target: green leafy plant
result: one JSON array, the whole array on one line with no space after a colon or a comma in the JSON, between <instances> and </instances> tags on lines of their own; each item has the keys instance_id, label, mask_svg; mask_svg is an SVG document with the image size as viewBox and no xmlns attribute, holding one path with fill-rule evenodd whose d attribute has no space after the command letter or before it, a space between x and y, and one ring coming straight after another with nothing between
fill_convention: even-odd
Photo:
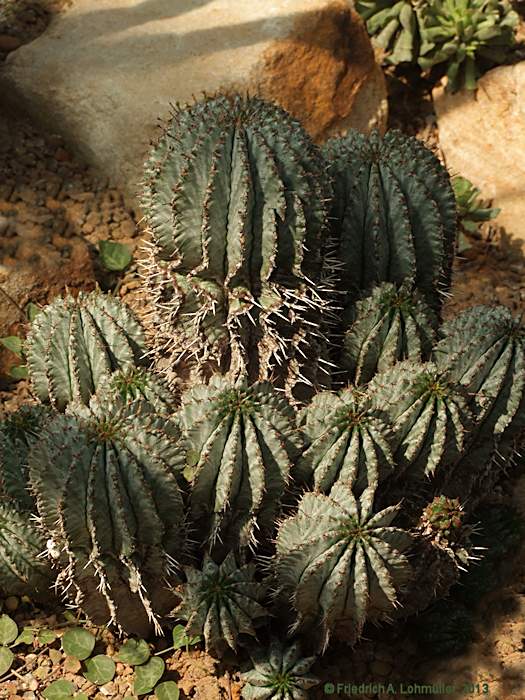
<instances>
[{"instance_id":1,"label":"green leafy plant","mask_svg":"<svg viewBox=\"0 0 525 700\"><path fill-rule=\"evenodd\" d=\"M87 659L86 658L84 675L86 679L96 685L104 685L112 680L116 671L116 666L114 660L104 654L99 654Z\"/></svg>"},{"instance_id":2,"label":"green leafy plant","mask_svg":"<svg viewBox=\"0 0 525 700\"><path fill-rule=\"evenodd\" d=\"M24 361L26 360L26 355L23 338L18 336L8 336L0 339L0 344L19 358ZM28 376L28 369L26 364L14 364L9 371L9 376L13 379L17 380L26 379ZM24 310L24 317L27 321L32 322L42 310L35 304L29 301ZM12 300L8 295L8 299ZM19 309L21 313L23 309Z\"/></svg>"},{"instance_id":3,"label":"green leafy plant","mask_svg":"<svg viewBox=\"0 0 525 700\"><path fill-rule=\"evenodd\" d=\"M419 55L421 41L420 32L420 12L424 2L420 0L357 0L354 7L366 23L367 30L372 39L373 45L382 48L385 53L385 62L396 65L402 63L416 63Z\"/></svg>"},{"instance_id":4,"label":"green leafy plant","mask_svg":"<svg viewBox=\"0 0 525 700\"><path fill-rule=\"evenodd\" d=\"M480 190L473 185L468 179L460 176L456 176L452 180L457 205L460 230L462 234L466 233L473 234L478 232L481 223L488 221L497 217L501 210L500 208L490 208L479 198ZM463 246L467 245L463 234Z\"/></svg>"},{"instance_id":5,"label":"green leafy plant","mask_svg":"<svg viewBox=\"0 0 525 700\"><path fill-rule=\"evenodd\" d=\"M142 639L128 639L119 650L117 658L121 662L130 665L140 665L148 661L151 655L150 649L146 641Z\"/></svg>"},{"instance_id":6,"label":"green leafy plant","mask_svg":"<svg viewBox=\"0 0 525 700\"><path fill-rule=\"evenodd\" d=\"M515 41L515 31L518 25L519 17L508 0L433 0L422 5L420 22L422 41L418 63L425 70L437 64L446 64L447 89L453 91L463 87L469 90L475 89L482 67L490 67L504 62Z\"/></svg>"},{"instance_id":7,"label":"green leafy plant","mask_svg":"<svg viewBox=\"0 0 525 700\"><path fill-rule=\"evenodd\" d=\"M134 691L136 695L146 694L152 692L164 673L165 669L165 663L163 659L157 656L153 656L145 663L136 667L135 674Z\"/></svg>"},{"instance_id":8,"label":"green leafy plant","mask_svg":"<svg viewBox=\"0 0 525 700\"><path fill-rule=\"evenodd\" d=\"M100 240L99 243L100 258L104 267L109 271L118 272L125 270L130 264L132 262L133 256L129 246L117 242L106 240Z\"/></svg>"},{"instance_id":9,"label":"green leafy plant","mask_svg":"<svg viewBox=\"0 0 525 700\"><path fill-rule=\"evenodd\" d=\"M8 336L0 339L0 344L19 358L25 361L25 355L23 345L23 339L17 336ZM13 379L18 380L27 378L28 374L27 368L25 364L14 364L9 371L9 376Z\"/></svg>"},{"instance_id":10,"label":"green leafy plant","mask_svg":"<svg viewBox=\"0 0 525 700\"><path fill-rule=\"evenodd\" d=\"M67 629L62 638L62 648L65 654L76 658L79 660L84 660L91 656L92 653L95 646L96 639L94 635L86 629L80 628Z\"/></svg>"},{"instance_id":11,"label":"green leafy plant","mask_svg":"<svg viewBox=\"0 0 525 700\"><path fill-rule=\"evenodd\" d=\"M0 616L0 677L4 675L11 667L14 660L14 655L8 645L14 642L18 636L18 626L10 617L4 614Z\"/></svg>"},{"instance_id":12,"label":"green leafy plant","mask_svg":"<svg viewBox=\"0 0 525 700\"><path fill-rule=\"evenodd\" d=\"M159 700L178 700L179 696L179 689L177 685L174 681L166 681L158 684L155 688L155 697Z\"/></svg>"},{"instance_id":13,"label":"green leafy plant","mask_svg":"<svg viewBox=\"0 0 525 700\"><path fill-rule=\"evenodd\" d=\"M312 657L302 657L300 643L296 641L286 645L282 644L278 639L273 638L267 650L259 649L252 652L251 656L253 669L241 674L241 678L245 683L242 692L242 697L246 700L304 700L308 695L308 690L318 685L320 681L309 672L316 659Z\"/></svg>"}]
</instances>

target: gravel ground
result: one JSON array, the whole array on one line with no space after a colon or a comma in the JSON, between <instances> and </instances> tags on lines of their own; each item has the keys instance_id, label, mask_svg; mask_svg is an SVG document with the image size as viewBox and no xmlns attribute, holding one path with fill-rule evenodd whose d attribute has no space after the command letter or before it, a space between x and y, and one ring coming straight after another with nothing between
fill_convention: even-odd
<instances>
[{"instance_id":1,"label":"gravel ground","mask_svg":"<svg viewBox=\"0 0 525 700\"><path fill-rule=\"evenodd\" d=\"M106 180L71 155L57 136L39 134L27 122L0 117L0 291L0 337L25 333L23 310L29 301L42 305L68 289L114 288L119 282L119 294L140 316L143 305L137 272L142 232L137 212L127 206L121 194ZM444 680L453 676L479 682L489 677L491 700L523 700L525 658L522 617L524 612L525 566L520 564L507 585L485 601L481 601L475 642L469 653L447 661L422 660L419 648L400 628L374 632L352 651L335 647L315 671L326 681L397 681L411 678ZM446 316L477 303L503 303L519 315L525 310L525 260L522 250L511 240L490 228L455 262L453 296L446 304ZM0 685L0 698L38 700L50 679L68 678L92 699L132 697L132 668L118 663L116 679L100 689L86 682L78 665L61 653L59 638L53 643L25 648L18 654L13 676ZM179 651L167 658L168 669L181 688L181 698L240 700L240 687L234 665L228 671L200 650ZM390 126L406 129L437 150L438 132L426 84L419 83L414 91L411 76L388 76L392 102ZM67 3L0 0L0 63L9 51L41 34L52 15ZM97 247L100 240L113 240L130 246L136 258L123 276L106 272L101 265ZM61 612L40 611L20 601L3 601L3 609L16 617L21 625L30 621L53 629L64 622ZM0 413L14 410L29 397L26 381L13 382L0 379ZM99 640L99 653L114 654L118 644L107 631ZM0 350L0 377L18 360L8 350ZM522 509L525 502L525 482L516 484L514 495ZM487 628L487 605L493 619ZM461 694L464 699L477 695Z\"/></svg>"}]
</instances>

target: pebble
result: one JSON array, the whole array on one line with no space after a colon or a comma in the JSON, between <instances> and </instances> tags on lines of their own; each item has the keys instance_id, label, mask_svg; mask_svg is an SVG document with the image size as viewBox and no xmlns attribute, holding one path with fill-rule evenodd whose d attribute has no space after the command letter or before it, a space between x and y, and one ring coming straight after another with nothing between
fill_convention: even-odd
<instances>
[{"instance_id":1,"label":"pebble","mask_svg":"<svg viewBox=\"0 0 525 700\"><path fill-rule=\"evenodd\" d=\"M71 161L71 156L64 148L60 147L55 151L54 155L55 159L59 162L67 162Z\"/></svg>"},{"instance_id":2,"label":"pebble","mask_svg":"<svg viewBox=\"0 0 525 700\"><path fill-rule=\"evenodd\" d=\"M386 680L393 669L392 664L387 662L380 659L375 659L371 664L370 668L373 675L377 678L381 680Z\"/></svg>"},{"instance_id":3,"label":"pebble","mask_svg":"<svg viewBox=\"0 0 525 700\"><path fill-rule=\"evenodd\" d=\"M0 235L2 235L6 233L8 227L10 222L8 218L3 216L0 216Z\"/></svg>"},{"instance_id":4,"label":"pebble","mask_svg":"<svg viewBox=\"0 0 525 700\"><path fill-rule=\"evenodd\" d=\"M5 601L5 605L6 609L10 612L14 612L18 608L19 604L19 600L18 597L14 596L9 596Z\"/></svg>"},{"instance_id":5,"label":"pebble","mask_svg":"<svg viewBox=\"0 0 525 700\"><path fill-rule=\"evenodd\" d=\"M6 52L10 52L15 50L21 46L22 40L17 37L12 36L4 34L0 34L0 51Z\"/></svg>"},{"instance_id":6,"label":"pebble","mask_svg":"<svg viewBox=\"0 0 525 700\"><path fill-rule=\"evenodd\" d=\"M59 650L50 647L49 652L49 657L51 661L52 665L56 665L60 664L63 658L62 652Z\"/></svg>"}]
</instances>

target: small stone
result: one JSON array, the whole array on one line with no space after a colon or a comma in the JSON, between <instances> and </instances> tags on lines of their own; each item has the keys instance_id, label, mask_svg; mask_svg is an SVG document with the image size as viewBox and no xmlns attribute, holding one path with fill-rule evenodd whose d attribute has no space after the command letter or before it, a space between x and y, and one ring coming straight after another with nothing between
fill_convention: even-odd
<instances>
[{"instance_id":1,"label":"small stone","mask_svg":"<svg viewBox=\"0 0 525 700\"><path fill-rule=\"evenodd\" d=\"M49 648L49 657L51 661L52 665L57 665L61 663L63 658L62 652L59 650L53 648Z\"/></svg>"},{"instance_id":2,"label":"small stone","mask_svg":"<svg viewBox=\"0 0 525 700\"><path fill-rule=\"evenodd\" d=\"M67 162L71 160L71 156L70 155L64 148L60 147L55 151L55 152L54 156L56 161L63 162Z\"/></svg>"},{"instance_id":3,"label":"small stone","mask_svg":"<svg viewBox=\"0 0 525 700\"><path fill-rule=\"evenodd\" d=\"M24 202L28 204L36 204L37 196L36 192L33 189L26 187L19 189L18 195L20 199Z\"/></svg>"},{"instance_id":4,"label":"small stone","mask_svg":"<svg viewBox=\"0 0 525 700\"><path fill-rule=\"evenodd\" d=\"M373 676L379 680L385 680L390 674L392 670L392 664L389 663L380 659L375 659L370 666L371 670Z\"/></svg>"},{"instance_id":5,"label":"small stone","mask_svg":"<svg viewBox=\"0 0 525 700\"><path fill-rule=\"evenodd\" d=\"M114 229L112 235L114 239L132 238L136 233L136 226L134 222L130 220L124 220Z\"/></svg>"},{"instance_id":6,"label":"small stone","mask_svg":"<svg viewBox=\"0 0 525 700\"><path fill-rule=\"evenodd\" d=\"M18 223L16 226L16 234L25 240L35 241L41 237L41 228L37 225L30 223Z\"/></svg>"},{"instance_id":7,"label":"small stone","mask_svg":"<svg viewBox=\"0 0 525 700\"><path fill-rule=\"evenodd\" d=\"M18 597L14 596L9 596L5 601L5 605L6 609L10 612L14 612L18 607L19 605L19 601Z\"/></svg>"},{"instance_id":8,"label":"small stone","mask_svg":"<svg viewBox=\"0 0 525 700\"><path fill-rule=\"evenodd\" d=\"M41 665L36 668L33 672L34 677L40 680L44 680L48 676L50 672L49 668L43 665Z\"/></svg>"},{"instance_id":9,"label":"small stone","mask_svg":"<svg viewBox=\"0 0 525 700\"><path fill-rule=\"evenodd\" d=\"M45 201L45 205L48 210L53 211L59 210L63 208L63 205L55 199L53 197L49 196L50 197L47 197Z\"/></svg>"},{"instance_id":10,"label":"small stone","mask_svg":"<svg viewBox=\"0 0 525 700\"><path fill-rule=\"evenodd\" d=\"M15 50L21 46L22 42L20 38L11 36L4 34L0 34L0 51L6 52L10 52Z\"/></svg>"},{"instance_id":11,"label":"small stone","mask_svg":"<svg viewBox=\"0 0 525 700\"><path fill-rule=\"evenodd\" d=\"M66 656L64 663L64 671L72 673L76 673L80 670L81 666L80 662L77 658L70 656Z\"/></svg>"}]
</instances>

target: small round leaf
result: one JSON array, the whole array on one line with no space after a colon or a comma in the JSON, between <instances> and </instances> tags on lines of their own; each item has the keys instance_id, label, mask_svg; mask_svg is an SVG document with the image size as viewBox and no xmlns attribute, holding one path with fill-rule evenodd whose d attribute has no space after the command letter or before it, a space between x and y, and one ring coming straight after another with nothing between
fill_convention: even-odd
<instances>
[{"instance_id":1,"label":"small round leaf","mask_svg":"<svg viewBox=\"0 0 525 700\"><path fill-rule=\"evenodd\" d=\"M148 645L144 640L140 639L136 640L130 639L123 644L118 653L117 658L120 662L130 665L140 665L145 663L150 657L151 653Z\"/></svg>"},{"instance_id":2,"label":"small round leaf","mask_svg":"<svg viewBox=\"0 0 525 700\"><path fill-rule=\"evenodd\" d=\"M28 645L33 643L35 634L32 628L28 627L24 627L21 633L19 634L14 643L16 645L20 644L24 644Z\"/></svg>"},{"instance_id":3,"label":"small round leaf","mask_svg":"<svg viewBox=\"0 0 525 700\"><path fill-rule=\"evenodd\" d=\"M19 380L28 378L28 369L26 365L15 365L10 368L9 375L12 379Z\"/></svg>"},{"instance_id":4,"label":"small round leaf","mask_svg":"<svg viewBox=\"0 0 525 700\"><path fill-rule=\"evenodd\" d=\"M48 700L64 700L67 698L71 698L74 692L75 688L72 682L65 680L58 680L53 682L43 691L42 696Z\"/></svg>"},{"instance_id":5,"label":"small round leaf","mask_svg":"<svg viewBox=\"0 0 525 700\"><path fill-rule=\"evenodd\" d=\"M0 338L0 344L18 356L22 358L23 344L23 340L17 336L9 336Z\"/></svg>"},{"instance_id":6,"label":"small round leaf","mask_svg":"<svg viewBox=\"0 0 525 700\"><path fill-rule=\"evenodd\" d=\"M26 314L30 322L33 322L36 317L41 311L41 310L37 305L32 302L30 302L26 305L25 310Z\"/></svg>"},{"instance_id":7,"label":"small round leaf","mask_svg":"<svg viewBox=\"0 0 525 700\"><path fill-rule=\"evenodd\" d=\"M6 647L0 647L0 677L4 675L10 668L14 659L14 655L12 651Z\"/></svg>"},{"instance_id":8,"label":"small round leaf","mask_svg":"<svg viewBox=\"0 0 525 700\"><path fill-rule=\"evenodd\" d=\"M161 683L155 687L155 695L158 700L179 700L179 689L177 685L174 681L167 681L162 683Z\"/></svg>"},{"instance_id":9,"label":"small round leaf","mask_svg":"<svg viewBox=\"0 0 525 700\"><path fill-rule=\"evenodd\" d=\"M115 663L111 658L105 655L97 655L92 658L87 659L85 662L86 670L84 674L85 678L96 685L103 685L111 681L114 677L116 668Z\"/></svg>"},{"instance_id":10,"label":"small round leaf","mask_svg":"<svg viewBox=\"0 0 525 700\"><path fill-rule=\"evenodd\" d=\"M131 262L133 257L131 251L128 246L116 242L105 240L101 240L99 243L99 247L101 260L105 268L110 271L123 271Z\"/></svg>"},{"instance_id":11,"label":"small round leaf","mask_svg":"<svg viewBox=\"0 0 525 700\"><path fill-rule=\"evenodd\" d=\"M0 644L4 645L9 644L17 638L18 634L18 627L14 620L7 615L4 614L0 616Z\"/></svg>"},{"instance_id":12,"label":"small round leaf","mask_svg":"<svg viewBox=\"0 0 525 700\"><path fill-rule=\"evenodd\" d=\"M165 665L164 661L161 657L153 656L146 664L139 666L135 669L135 675L134 692L138 695L149 693L151 692L163 674L164 673Z\"/></svg>"},{"instance_id":13,"label":"small round leaf","mask_svg":"<svg viewBox=\"0 0 525 700\"><path fill-rule=\"evenodd\" d=\"M62 639L62 648L67 656L74 656L80 660L84 660L90 656L95 645L95 636L88 631L80 628L73 628L65 632Z\"/></svg>"},{"instance_id":14,"label":"small round leaf","mask_svg":"<svg viewBox=\"0 0 525 700\"><path fill-rule=\"evenodd\" d=\"M50 644L56 639L58 635L55 631L47 629L41 629L43 630L38 630L37 635L38 642L42 645Z\"/></svg>"},{"instance_id":15,"label":"small round leaf","mask_svg":"<svg viewBox=\"0 0 525 700\"><path fill-rule=\"evenodd\" d=\"M178 624L173 628L172 633L173 641L173 645L176 650L186 645L188 641L188 639L185 628L183 625Z\"/></svg>"}]
</instances>

